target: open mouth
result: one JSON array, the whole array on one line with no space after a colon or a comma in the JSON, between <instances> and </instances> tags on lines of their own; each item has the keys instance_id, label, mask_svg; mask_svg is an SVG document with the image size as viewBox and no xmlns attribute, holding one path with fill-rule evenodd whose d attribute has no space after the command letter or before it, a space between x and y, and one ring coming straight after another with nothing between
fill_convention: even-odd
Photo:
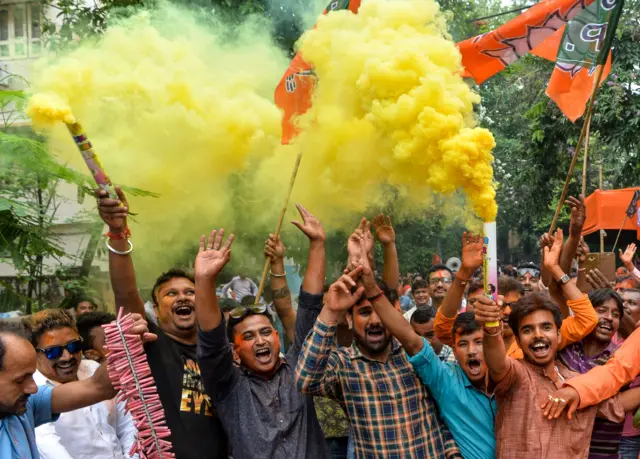
<instances>
[{"instance_id":1,"label":"open mouth","mask_svg":"<svg viewBox=\"0 0 640 459\"><path fill-rule=\"evenodd\" d=\"M270 362L271 358L271 350L268 348L264 348L257 350L255 354L258 361L259 362L265 364Z\"/></svg>"},{"instance_id":2,"label":"open mouth","mask_svg":"<svg viewBox=\"0 0 640 459\"><path fill-rule=\"evenodd\" d=\"M608 322L599 322L597 328L598 331L604 334L611 334L613 331L612 325Z\"/></svg>"},{"instance_id":3,"label":"open mouth","mask_svg":"<svg viewBox=\"0 0 640 459\"><path fill-rule=\"evenodd\" d=\"M550 344L548 343L543 342L539 341L529 346L529 348L531 351L534 357L539 358L543 358L547 356L549 352L550 348Z\"/></svg>"},{"instance_id":4,"label":"open mouth","mask_svg":"<svg viewBox=\"0 0 640 459\"><path fill-rule=\"evenodd\" d=\"M481 372L481 364L479 360L472 358L468 360L467 365L469 372L472 376L479 376Z\"/></svg>"},{"instance_id":5,"label":"open mouth","mask_svg":"<svg viewBox=\"0 0 640 459\"><path fill-rule=\"evenodd\" d=\"M368 331L367 332L367 336L369 340L369 341L376 342L382 341L384 337L384 330L382 329L372 329Z\"/></svg>"},{"instance_id":6,"label":"open mouth","mask_svg":"<svg viewBox=\"0 0 640 459\"><path fill-rule=\"evenodd\" d=\"M57 364L55 367L61 371L66 372L70 371L74 369L76 365L75 362L69 361L71 362L62 362Z\"/></svg>"},{"instance_id":7,"label":"open mouth","mask_svg":"<svg viewBox=\"0 0 640 459\"><path fill-rule=\"evenodd\" d=\"M186 317L184 316L188 316L192 314L194 310L193 306L189 305L180 305L176 307L173 310L176 315Z\"/></svg>"}]
</instances>

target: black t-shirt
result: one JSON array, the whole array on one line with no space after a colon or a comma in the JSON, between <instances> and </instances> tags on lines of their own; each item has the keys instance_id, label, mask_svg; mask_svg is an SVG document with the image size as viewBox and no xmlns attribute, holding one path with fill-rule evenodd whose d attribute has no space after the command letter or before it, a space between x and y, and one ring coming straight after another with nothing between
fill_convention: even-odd
<instances>
[{"instance_id":1,"label":"black t-shirt","mask_svg":"<svg viewBox=\"0 0 640 459\"><path fill-rule=\"evenodd\" d=\"M150 321L149 326L150 331L158 335L158 339L145 345L148 361L165 411L166 421L171 433L170 439L173 445L173 451L178 459L215 459L228 457L227 438L209 397L205 393L196 356L196 345L186 345L173 340Z\"/></svg>"}]
</instances>

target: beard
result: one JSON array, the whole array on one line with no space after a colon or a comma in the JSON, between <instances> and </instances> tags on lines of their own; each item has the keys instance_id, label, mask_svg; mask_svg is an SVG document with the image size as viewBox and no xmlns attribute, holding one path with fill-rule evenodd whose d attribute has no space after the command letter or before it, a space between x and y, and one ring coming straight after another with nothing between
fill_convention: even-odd
<instances>
[{"instance_id":1,"label":"beard","mask_svg":"<svg viewBox=\"0 0 640 459\"><path fill-rule=\"evenodd\" d=\"M367 331L365 330L364 336L359 333L354 329L353 334L357 345L368 353L373 355L377 355L383 353L386 349L391 341L391 336L385 332L385 336L381 341L373 343L369 342L366 337Z\"/></svg>"}]
</instances>

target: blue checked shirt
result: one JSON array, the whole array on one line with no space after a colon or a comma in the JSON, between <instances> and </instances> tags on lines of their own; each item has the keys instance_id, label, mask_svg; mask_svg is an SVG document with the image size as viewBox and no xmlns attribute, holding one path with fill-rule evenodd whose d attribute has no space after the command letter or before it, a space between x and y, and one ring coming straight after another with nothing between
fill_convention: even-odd
<instances>
[{"instance_id":1,"label":"blue checked shirt","mask_svg":"<svg viewBox=\"0 0 640 459\"><path fill-rule=\"evenodd\" d=\"M296 369L297 387L304 393L332 398L341 404L350 421L353 431L357 458L362 459L383 458L387 459L424 458L445 459L462 457L445 424L440 421L435 404L425 387L412 370L405 353L394 338L391 353L386 362L368 359L361 354L354 343L350 348L338 348L336 341L336 324L328 325L318 318L312 332L304 343Z\"/></svg>"}]
</instances>

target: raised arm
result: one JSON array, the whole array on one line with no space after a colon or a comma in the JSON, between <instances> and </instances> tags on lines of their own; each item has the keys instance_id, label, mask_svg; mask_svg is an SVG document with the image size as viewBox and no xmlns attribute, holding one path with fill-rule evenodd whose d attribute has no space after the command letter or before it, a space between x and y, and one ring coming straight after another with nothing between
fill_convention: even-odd
<instances>
[{"instance_id":1,"label":"raised arm","mask_svg":"<svg viewBox=\"0 0 640 459\"><path fill-rule=\"evenodd\" d=\"M323 293L324 289L326 256L324 243L325 239L325 233L320 221L302 206L298 204L296 205L303 222L296 221L291 222L297 227L308 237L310 244L308 261L299 298L297 314L295 324L295 330L293 344L287 354L288 360L293 364L297 363L301 349L309 332L314 326L322 308Z\"/></svg>"},{"instance_id":2,"label":"raised arm","mask_svg":"<svg viewBox=\"0 0 640 459\"><path fill-rule=\"evenodd\" d=\"M619 248L619 255L621 260L623 264L626 268L631 276L638 282L640 282L640 272L634 265L633 261L637 248L635 243L629 244L624 252Z\"/></svg>"},{"instance_id":3,"label":"raised arm","mask_svg":"<svg viewBox=\"0 0 640 459\"><path fill-rule=\"evenodd\" d=\"M544 247L544 256L543 263L548 272L550 272L555 282L559 284L564 296L568 301L568 305L572 308L574 315L563 320L561 331L561 341L559 345L560 350L570 344L581 340L585 337L597 326L598 318L596 313L586 295L583 294L573 282L566 281L568 277L559 265L560 253L563 249L563 232L559 228L554 235L553 247Z\"/></svg>"},{"instance_id":4,"label":"raised arm","mask_svg":"<svg viewBox=\"0 0 640 459\"><path fill-rule=\"evenodd\" d=\"M223 245L222 241L224 234L224 229L218 230L213 230L208 240L203 234L201 238L199 252L195 260L196 298L196 314L200 331L207 332L219 327L223 317L218 304L216 293L216 278L231 258L231 246L235 236L231 234Z\"/></svg>"},{"instance_id":5,"label":"raised arm","mask_svg":"<svg viewBox=\"0 0 640 459\"><path fill-rule=\"evenodd\" d=\"M453 326L453 319L457 316L459 308L463 298L467 283L469 282L475 272L482 264L482 252L483 248L482 237L471 233L464 232L462 238L462 264L451 286L438 310L434 323L434 330L439 340L445 344L452 346L454 344L452 336Z\"/></svg>"},{"instance_id":6,"label":"raised arm","mask_svg":"<svg viewBox=\"0 0 640 459\"><path fill-rule=\"evenodd\" d=\"M327 396L337 400L341 400L341 392L338 374L339 368L339 359L337 355L336 332L338 321L362 296L365 287L356 287L356 280L360 277L363 267L359 267L349 273L344 275L330 287L325 297L325 303L312 331L304 343L296 368L296 381L298 390L306 394Z\"/></svg>"},{"instance_id":7,"label":"raised arm","mask_svg":"<svg viewBox=\"0 0 640 459\"><path fill-rule=\"evenodd\" d=\"M286 335L291 343L294 339L294 329L296 317L296 313L292 306L290 291L288 287L287 282L284 264L284 258L285 248L281 241L280 237L276 238L274 234L270 234L269 238L266 242L264 254L271 260L271 274L270 279L273 301L278 316L282 322Z\"/></svg>"},{"instance_id":8,"label":"raised arm","mask_svg":"<svg viewBox=\"0 0 640 459\"><path fill-rule=\"evenodd\" d=\"M500 307L490 298L482 297L478 297L475 306L474 312L476 321L483 326L484 333L483 342L483 351L491 379L498 384L506 375L510 368L509 362L502 336L501 311ZM501 325L497 327L487 327L485 324L498 322Z\"/></svg>"},{"instance_id":9,"label":"raised arm","mask_svg":"<svg viewBox=\"0 0 640 459\"><path fill-rule=\"evenodd\" d=\"M374 247L375 245L371 231L371 224L366 218L362 218L359 225L350 236L347 242L348 260L347 269L352 270L360 263L360 258L365 255L367 256L371 266L375 265L373 257ZM361 247L361 240L363 237L365 241L365 249L363 253Z\"/></svg>"},{"instance_id":10,"label":"raised arm","mask_svg":"<svg viewBox=\"0 0 640 459\"><path fill-rule=\"evenodd\" d=\"M324 290L326 257L325 246L325 232L319 220L303 207L299 204L295 204L298 210L302 219L302 223L298 221L291 222L302 231L308 238L310 243L307 269L304 276L302 289L309 294L322 294Z\"/></svg>"},{"instance_id":11,"label":"raised arm","mask_svg":"<svg viewBox=\"0 0 640 459\"><path fill-rule=\"evenodd\" d=\"M127 218L130 209L124 192L117 186L115 189L119 199L111 199L106 191L101 189L96 190L96 195L98 199L98 210L101 218L109 228L109 244L112 250L109 250L109 272L116 305L124 307L125 312L137 313L143 315L145 314L144 303L138 291L131 253L123 253L129 251L130 247L128 238L129 234Z\"/></svg>"},{"instance_id":12,"label":"raised arm","mask_svg":"<svg viewBox=\"0 0 640 459\"><path fill-rule=\"evenodd\" d=\"M51 411L56 414L71 411L92 405L111 398L115 397L116 393L112 386L107 370L106 363L103 363L90 378L59 385L53 389L51 399ZM146 320L143 315L137 314L133 315L134 324L130 331L131 334L140 335L143 342L150 342L156 340L157 336L149 332Z\"/></svg>"},{"instance_id":13,"label":"raised arm","mask_svg":"<svg viewBox=\"0 0 640 459\"><path fill-rule=\"evenodd\" d=\"M577 250L581 240L581 234L586 218L586 207L584 198L581 194L578 198L570 197L564 203L571 208L571 215L569 232L569 236L563 247L559 263L562 270L567 273L570 273L572 263L576 255Z\"/></svg>"},{"instance_id":14,"label":"raised arm","mask_svg":"<svg viewBox=\"0 0 640 459\"><path fill-rule=\"evenodd\" d=\"M398 289L400 276L398 259L395 241L395 234L390 217L381 214L374 218L375 234L376 238L381 244L383 248L384 263L382 279L387 286L394 291Z\"/></svg>"}]
</instances>

